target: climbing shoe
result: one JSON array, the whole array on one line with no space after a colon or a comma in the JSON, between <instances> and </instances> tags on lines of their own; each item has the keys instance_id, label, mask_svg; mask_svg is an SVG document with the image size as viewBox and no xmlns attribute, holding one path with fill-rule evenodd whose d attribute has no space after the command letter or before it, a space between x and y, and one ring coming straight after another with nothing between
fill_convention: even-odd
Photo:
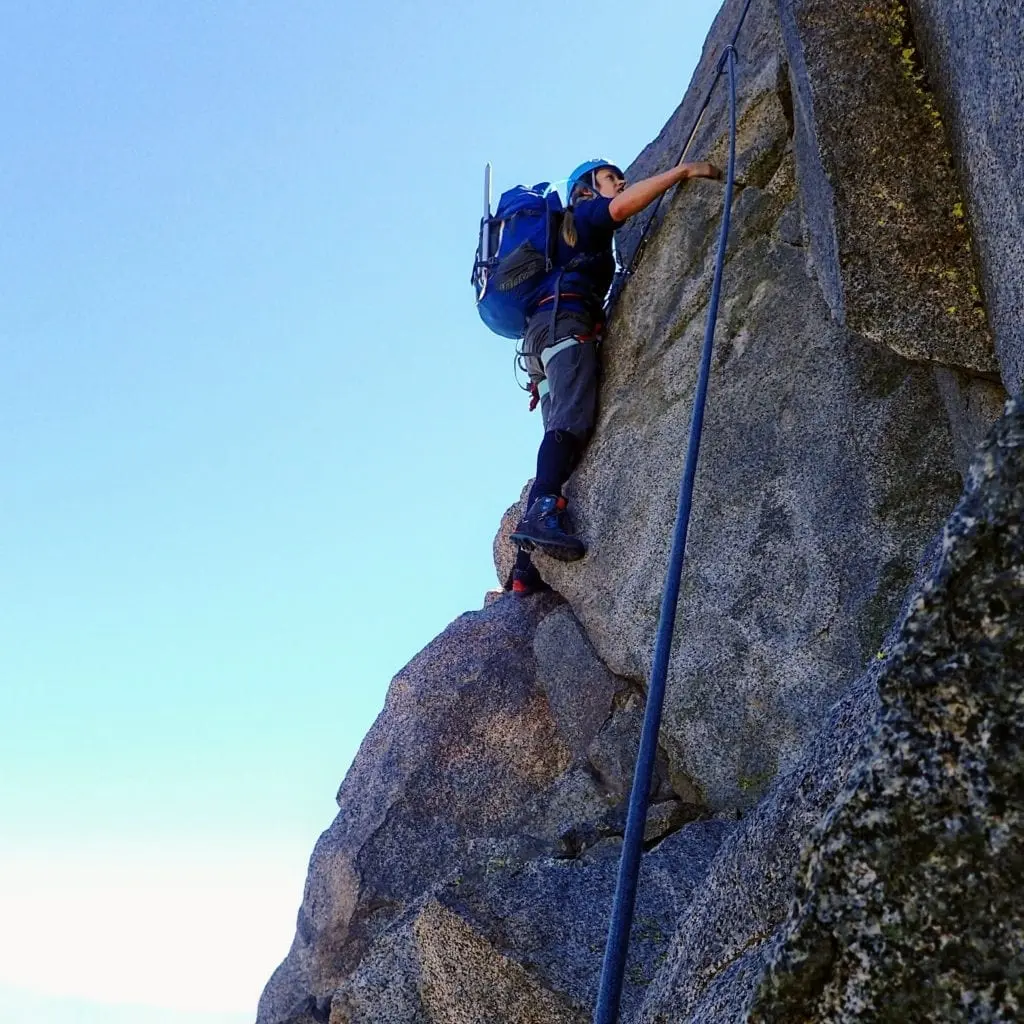
<instances>
[{"instance_id":1,"label":"climbing shoe","mask_svg":"<svg viewBox=\"0 0 1024 1024\"><path fill-rule=\"evenodd\" d=\"M535 499L525 516L510 537L512 542L527 550L539 549L543 553L562 561L573 561L582 558L587 549L581 540L566 531L562 520L567 504L563 497L556 495L544 495Z\"/></svg>"},{"instance_id":2,"label":"climbing shoe","mask_svg":"<svg viewBox=\"0 0 1024 1024\"><path fill-rule=\"evenodd\" d=\"M541 578L535 566L531 565L526 569L514 569L512 575L512 592L519 596L527 596L531 594L552 589Z\"/></svg>"}]
</instances>

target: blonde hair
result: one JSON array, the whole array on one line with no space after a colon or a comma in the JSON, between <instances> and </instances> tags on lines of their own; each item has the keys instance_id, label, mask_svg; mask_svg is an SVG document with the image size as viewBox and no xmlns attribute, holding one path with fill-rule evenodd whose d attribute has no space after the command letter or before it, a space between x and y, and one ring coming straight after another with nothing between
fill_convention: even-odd
<instances>
[{"instance_id":1,"label":"blonde hair","mask_svg":"<svg viewBox=\"0 0 1024 1024\"><path fill-rule=\"evenodd\" d=\"M568 246L575 247L578 241L578 234L575 225L575 220L573 207L569 205L564 212L563 216L561 233L563 239Z\"/></svg>"},{"instance_id":2,"label":"blonde hair","mask_svg":"<svg viewBox=\"0 0 1024 1024\"><path fill-rule=\"evenodd\" d=\"M562 225L562 238L568 246L575 247L578 242L578 233L575 226L574 205L595 197L595 193L590 189L578 185L570 199L570 205L564 210Z\"/></svg>"}]
</instances>

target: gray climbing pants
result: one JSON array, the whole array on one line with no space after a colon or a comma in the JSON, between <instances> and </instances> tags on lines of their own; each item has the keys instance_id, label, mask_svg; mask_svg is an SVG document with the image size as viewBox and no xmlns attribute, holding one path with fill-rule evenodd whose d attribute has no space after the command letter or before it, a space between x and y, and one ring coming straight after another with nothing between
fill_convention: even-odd
<instances>
[{"instance_id":1,"label":"gray climbing pants","mask_svg":"<svg viewBox=\"0 0 1024 1024\"><path fill-rule=\"evenodd\" d=\"M539 385L542 391L541 410L545 432L558 430L569 431L583 441L589 437L596 419L598 384L598 361L596 345L592 340L567 344L551 356L545 368L542 361L543 352L570 339L591 336L595 330L593 316L575 311L560 311L553 332L550 312L540 311L531 318L525 335L523 348L531 381ZM542 382L547 381L546 395Z\"/></svg>"}]
</instances>

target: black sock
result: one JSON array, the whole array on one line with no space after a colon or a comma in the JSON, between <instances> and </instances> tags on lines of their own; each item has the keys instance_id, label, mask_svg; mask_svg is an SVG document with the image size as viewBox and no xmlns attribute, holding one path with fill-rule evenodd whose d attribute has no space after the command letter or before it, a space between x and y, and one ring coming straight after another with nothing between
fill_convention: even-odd
<instances>
[{"instance_id":1,"label":"black sock","mask_svg":"<svg viewBox=\"0 0 1024 1024\"><path fill-rule=\"evenodd\" d=\"M569 431L548 431L543 437L538 454L536 477L528 499L528 507L532 506L537 497L548 495L560 495L562 487L571 474L577 462L581 447L579 439Z\"/></svg>"}]
</instances>

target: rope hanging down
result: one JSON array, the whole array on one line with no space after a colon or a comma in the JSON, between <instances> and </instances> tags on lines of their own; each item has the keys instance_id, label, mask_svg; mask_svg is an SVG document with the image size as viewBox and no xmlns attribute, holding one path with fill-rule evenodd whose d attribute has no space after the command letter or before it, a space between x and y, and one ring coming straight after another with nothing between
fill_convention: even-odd
<instances>
[{"instance_id":1,"label":"rope hanging down","mask_svg":"<svg viewBox=\"0 0 1024 1024\"><path fill-rule=\"evenodd\" d=\"M729 81L729 156L722 220L699 374L696 390L672 549L664 590L643 728L631 794L611 920L593 1024L613 1024L617 1021L635 902L648 804L666 687L666 679L681 578L701 436L730 219L734 183L736 136L736 48L731 43L723 54L715 81L727 64Z\"/></svg>"},{"instance_id":2,"label":"rope hanging down","mask_svg":"<svg viewBox=\"0 0 1024 1024\"><path fill-rule=\"evenodd\" d=\"M695 137L702 123L705 114L724 69L724 53L719 62L715 76L702 103L693 126L681 151L675 162L675 167L684 162ZM646 219L641 235L628 268L624 272L625 277L631 276L638 266L645 250L650 230L657 220L658 213L665 194L661 194L656 202L650 214ZM726 52L730 49L734 50L740 33L753 0L747 0Z\"/></svg>"}]
</instances>

